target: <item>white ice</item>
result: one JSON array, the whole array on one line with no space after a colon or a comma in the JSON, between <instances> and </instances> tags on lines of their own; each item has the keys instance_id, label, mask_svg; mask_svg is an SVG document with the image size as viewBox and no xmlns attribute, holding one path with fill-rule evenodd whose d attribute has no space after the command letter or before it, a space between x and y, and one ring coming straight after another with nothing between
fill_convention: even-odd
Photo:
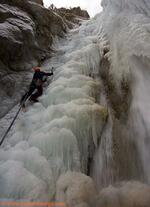
<instances>
[{"instance_id":1,"label":"white ice","mask_svg":"<svg viewBox=\"0 0 150 207\"><path fill-rule=\"evenodd\" d=\"M99 79L93 79L98 72L100 60L102 55L101 49L98 43L98 37L92 34L92 21L87 28L86 21L82 26L71 31L66 40L62 40L54 45L57 52L51 59L45 63L42 70L49 70L53 65L55 68L54 76L51 83L45 91L39 102L28 108L25 114L22 113L15 126L14 132L5 142L0 152L0 186L2 186L0 196L1 199L23 200L34 201L49 201L54 198L56 182L60 175L70 171L81 172L86 173L88 169L88 162L89 156L93 153L93 149L97 147L103 126L107 117L107 109L96 102L100 92L101 85ZM91 32L86 32L86 29L91 30Z\"/></svg>"},{"instance_id":2,"label":"white ice","mask_svg":"<svg viewBox=\"0 0 150 207\"><path fill-rule=\"evenodd\" d=\"M54 57L44 65L43 70L52 66L57 66L53 80L44 94L40 99L40 103L34 104L34 107L29 107L23 118L17 122L15 132L5 144L4 148L0 150L0 185L3 189L0 198L17 200L21 199L34 200L49 200L53 198L56 188L54 187L59 176L69 171L81 172L86 173L88 161L89 151L91 146L97 146L107 115L107 111L105 107L101 106L96 102L100 92L101 86L99 79L96 79L99 71L99 64L102 57L104 48L109 48L108 58L111 64L110 71L119 87L122 77L129 78L134 76L136 80L134 84L138 87L133 87L133 101L131 107L131 113L135 118L134 111L140 111L138 118L144 117L144 123L149 123L149 118L145 114L144 105L149 111L149 92L146 85L149 81L149 77L150 39L150 0L102 0L104 11L93 18L92 20L83 22L82 26L71 31L66 40L61 41L55 46L58 51ZM146 142L139 138L139 152L144 163L144 169L147 176L150 170L146 166L149 155L149 140ZM66 177L59 185L68 186ZM108 195L115 199L114 195L115 189ZM145 68L147 72L146 78L142 74ZM81 200L82 204L77 206L89 206ZM142 141L142 150L140 150L140 145ZM129 203L125 206L134 206ZM144 64L140 65L143 61L144 56ZM71 180L69 175L69 182Z\"/></svg>"}]
</instances>

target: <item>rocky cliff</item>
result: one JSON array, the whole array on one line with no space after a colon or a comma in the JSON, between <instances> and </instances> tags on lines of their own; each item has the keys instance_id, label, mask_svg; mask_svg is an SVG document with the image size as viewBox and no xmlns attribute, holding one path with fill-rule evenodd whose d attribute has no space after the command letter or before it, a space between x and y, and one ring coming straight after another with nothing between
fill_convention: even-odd
<instances>
[{"instance_id":1,"label":"rocky cliff","mask_svg":"<svg viewBox=\"0 0 150 207\"><path fill-rule=\"evenodd\" d=\"M90 17L87 11L85 10L83 10L79 7L75 7L68 9L63 7L61 8L56 8L53 4L48 8L51 9L59 14L67 24L69 28L71 28L75 25L73 24L79 24L81 20L81 19L85 19L86 20L90 18Z\"/></svg>"},{"instance_id":2,"label":"rocky cliff","mask_svg":"<svg viewBox=\"0 0 150 207\"><path fill-rule=\"evenodd\" d=\"M1 106L0 117L1 117L17 102L20 97L20 93L23 93L31 78L31 74L29 74L30 69L48 57L50 57L51 47L53 40L56 36L63 37L67 31L68 25L67 27L68 21L63 18L63 14L59 15L55 10L55 12L51 9L47 9L43 7L43 0L34 0L30 1L26 0L1 0L0 5L0 71L0 108Z\"/></svg>"}]
</instances>

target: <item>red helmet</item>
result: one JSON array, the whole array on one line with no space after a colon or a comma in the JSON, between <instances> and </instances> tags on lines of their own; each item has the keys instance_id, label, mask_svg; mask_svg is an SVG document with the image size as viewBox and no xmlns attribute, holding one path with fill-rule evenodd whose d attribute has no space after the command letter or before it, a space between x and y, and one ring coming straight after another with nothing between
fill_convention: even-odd
<instances>
[{"instance_id":1,"label":"red helmet","mask_svg":"<svg viewBox=\"0 0 150 207\"><path fill-rule=\"evenodd\" d=\"M39 67L35 67L33 68L34 72L40 72L40 68Z\"/></svg>"}]
</instances>

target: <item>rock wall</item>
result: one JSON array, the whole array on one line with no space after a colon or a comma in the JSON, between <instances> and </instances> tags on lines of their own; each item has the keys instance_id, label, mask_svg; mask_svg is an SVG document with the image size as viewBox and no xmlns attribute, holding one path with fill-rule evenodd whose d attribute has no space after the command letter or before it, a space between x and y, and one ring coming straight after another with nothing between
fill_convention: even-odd
<instances>
[{"instance_id":1,"label":"rock wall","mask_svg":"<svg viewBox=\"0 0 150 207\"><path fill-rule=\"evenodd\" d=\"M31 68L37 65L50 56L53 39L57 36L62 38L67 31L68 27L68 21L64 19L62 14L55 12L51 9L47 9L43 7L43 0L34 0L30 1L26 0L1 0L0 5L0 71L0 105L1 109L0 113L0 117L4 116L11 107L18 102L20 96L24 91L29 84L31 77Z\"/></svg>"},{"instance_id":2,"label":"rock wall","mask_svg":"<svg viewBox=\"0 0 150 207\"><path fill-rule=\"evenodd\" d=\"M23 0L15 1L17 0L8 1L10 0L2 1L0 5L0 14L1 20L0 31L0 44L1 48L0 57L1 62L13 70L27 69L28 70L36 59L39 61L41 57L46 56L48 51L50 51L50 47L52 43L53 38L57 35L62 37L66 30L66 26L61 17L60 17L51 11L36 3L29 1ZM29 63L27 65L22 63L27 62Z\"/></svg>"},{"instance_id":3,"label":"rock wall","mask_svg":"<svg viewBox=\"0 0 150 207\"><path fill-rule=\"evenodd\" d=\"M29 0L31 1L42 5L43 7L43 0Z\"/></svg>"},{"instance_id":4,"label":"rock wall","mask_svg":"<svg viewBox=\"0 0 150 207\"><path fill-rule=\"evenodd\" d=\"M75 25L73 24L80 24L81 20L86 20L90 18L90 17L87 11L85 10L83 10L79 7L75 7L68 9L63 7L61 8L56 8L53 4L48 8L51 9L59 14L67 24L69 28L71 28Z\"/></svg>"}]
</instances>

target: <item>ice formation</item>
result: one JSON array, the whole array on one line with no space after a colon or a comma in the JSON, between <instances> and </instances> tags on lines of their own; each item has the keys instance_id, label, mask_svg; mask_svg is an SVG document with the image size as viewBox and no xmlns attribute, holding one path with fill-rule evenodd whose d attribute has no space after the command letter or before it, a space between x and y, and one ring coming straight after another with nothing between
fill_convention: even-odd
<instances>
[{"instance_id":1,"label":"ice formation","mask_svg":"<svg viewBox=\"0 0 150 207\"><path fill-rule=\"evenodd\" d=\"M144 170L144 180L149 183L150 181L150 169L148 164L150 156L149 143L150 135L149 137L150 124L149 126L150 121L149 116L150 103L149 99L150 93L149 87L150 75L149 71L150 65L150 34L149 36L150 28L150 1L130 0L111 0L103 0L102 3L104 10L101 16L102 27L109 45L110 53L109 51L108 57L111 64L111 68L110 72L114 78L114 80L118 86L119 89L120 85L120 82L124 79L131 81L131 103L130 107L129 120L127 124L129 135L132 141L136 143L140 159L142 162L142 166Z\"/></svg>"},{"instance_id":2,"label":"ice formation","mask_svg":"<svg viewBox=\"0 0 150 207\"><path fill-rule=\"evenodd\" d=\"M148 185L133 181L134 182L131 182L121 183L115 186L109 186L109 187L104 189L100 192L98 201L96 206L99 207L137 207L135 206L142 207L149 207L150 203L150 188Z\"/></svg>"},{"instance_id":3,"label":"ice formation","mask_svg":"<svg viewBox=\"0 0 150 207\"><path fill-rule=\"evenodd\" d=\"M149 76L150 58L150 2L147 0L103 0L102 4L104 11L100 14L96 15L93 19L86 21L78 28L76 28L70 32L66 40L61 41L54 46L58 49L57 57L55 56L45 64L44 68L48 68L52 65L57 66L53 80L41 98L39 103L34 104L17 123L15 133L6 142L4 148L0 150L0 199L4 199L42 201L48 201L53 199L56 191L58 200L67 202L68 206L83 207L94 206L95 196L91 199L89 190L84 190L90 187L91 193L96 192L91 179L80 173L87 173L89 160L93 155L94 150L97 149L95 158L96 162L95 172L93 176L97 183L106 185L113 184L113 173L110 168L105 168L106 163L111 165L112 135L111 129L113 120L109 115L109 123L103 132L108 116L107 104L105 99L102 94L103 89L99 74L101 69L99 66L103 56L107 57L110 63L110 72L119 92L121 92L120 88L122 79L128 80L132 79L132 99L130 109L129 118L126 130L129 134L132 142L136 143L138 154L143 169L142 178L148 185L150 181L150 168L148 165L150 156L149 131L149 114L150 102L149 98L150 92L149 84L150 80ZM135 182L127 182L113 187L111 186L101 191L98 202L100 207L109 207L113 206L118 207L123 206L127 207L142 206L150 206L149 195L150 195L149 186ZM140 189L144 189L144 193L140 195ZM97 179L102 180L99 183Z\"/></svg>"},{"instance_id":4,"label":"ice formation","mask_svg":"<svg viewBox=\"0 0 150 207\"><path fill-rule=\"evenodd\" d=\"M60 176L60 177L57 183L57 200L66 203L67 206L82 206L80 207L89 206L95 206L96 204L96 200L97 192L94 184L92 179L85 175L80 173L74 172L69 172L64 175Z\"/></svg>"},{"instance_id":5,"label":"ice formation","mask_svg":"<svg viewBox=\"0 0 150 207\"><path fill-rule=\"evenodd\" d=\"M57 65L54 78L42 97L40 98L40 102L34 105L34 107L29 107L27 112L17 121L15 132L6 142L3 149L0 150L0 184L2 191L0 198L4 199L40 201L48 201L54 198L56 182L60 175L70 171L87 173L88 167L88 161L94 152L94 149L97 148L103 127L107 118L107 109L98 102L101 85L100 80L91 78L91 74L97 73L101 56L101 51L98 42L98 37L85 34L87 26L85 22L81 28L72 30L67 39L58 44L58 54L51 59L44 67L48 69L52 65Z\"/></svg>"},{"instance_id":6,"label":"ice formation","mask_svg":"<svg viewBox=\"0 0 150 207\"><path fill-rule=\"evenodd\" d=\"M121 78L122 74L128 76L132 69L132 59L135 55L135 57L145 57L150 58L150 43L149 45L150 40L149 31L150 27L149 20L150 16L149 13L150 3L148 0L144 1L136 0L130 0L132 1L127 0L123 1L124 0L102 0L102 4L104 8L101 19L102 25L104 32L107 36L110 46L110 53L109 57L111 61L112 69L111 67L111 72L115 75L117 80Z\"/></svg>"}]
</instances>

